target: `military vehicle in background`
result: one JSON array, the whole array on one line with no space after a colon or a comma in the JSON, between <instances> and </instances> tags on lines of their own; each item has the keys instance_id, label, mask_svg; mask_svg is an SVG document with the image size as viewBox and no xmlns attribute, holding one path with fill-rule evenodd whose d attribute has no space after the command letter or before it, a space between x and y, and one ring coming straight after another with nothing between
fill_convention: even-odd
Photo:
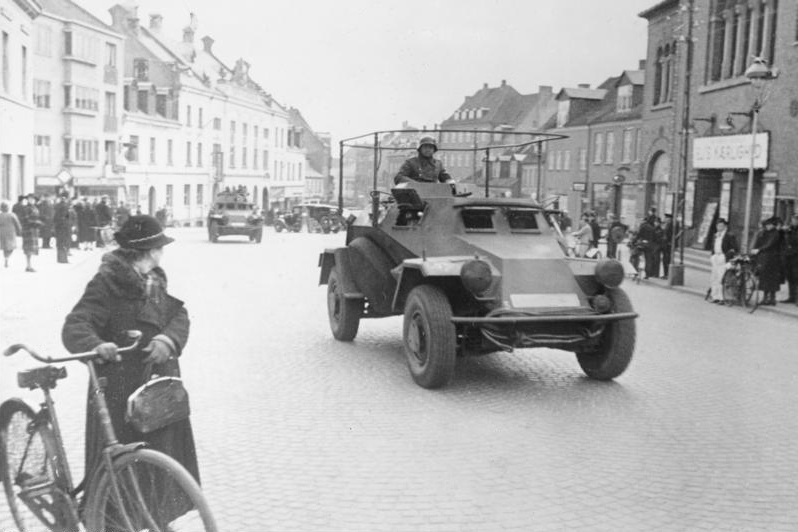
<instances>
[{"instance_id":1,"label":"military vehicle in background","mask_svg":"<svg viewBox=\"0 0 798 532\"><path fill-rule=\"evenodd\" d=\"M209 240L215 244L220 236L237 235L247 236L250 241L260 243L262 239L264 220L259 208L248 199L248 194L242 187L234 191L225 190L216 194L212 208L208 215L207 225Z\"/></svg>"}]
</instances>

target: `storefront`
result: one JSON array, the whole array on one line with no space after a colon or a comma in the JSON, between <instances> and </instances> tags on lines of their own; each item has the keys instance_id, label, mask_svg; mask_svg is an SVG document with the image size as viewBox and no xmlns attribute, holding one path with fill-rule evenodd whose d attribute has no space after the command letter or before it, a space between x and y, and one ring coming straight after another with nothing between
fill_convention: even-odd
<instances>
[{"instance_id":1,"label":"storefront","mask_svg":"<svg viewBox=\"0 0 798 532\"><path fill-rule=\"evenodd\" d=\"M693 207L687 215L696 229L694 245L701 248L705 243L715 216L728 219L730 231L740 238L744 230L749 167L753 164L754 176L752 187L749 231L752 236L756 232L763 217L771 216L775 212L778 183L774 176L768 175L770 132L756 134L754 151L752 156L753 137L749 135L734 135L699 137L693 142L692 165L695 170L687 187L687 205Z\"/></svg>"}]
</instances>

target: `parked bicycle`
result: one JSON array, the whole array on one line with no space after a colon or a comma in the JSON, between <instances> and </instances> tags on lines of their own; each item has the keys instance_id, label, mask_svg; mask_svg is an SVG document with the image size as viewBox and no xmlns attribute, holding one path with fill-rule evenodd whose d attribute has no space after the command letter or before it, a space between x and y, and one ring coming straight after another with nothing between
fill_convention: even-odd
<instances>
[{"instance_id":1,"label":"parked bicycle","mask_svg":"<svg viewBox=\"0 0 798 532\"><path fill-rule=\"evenodd\" d=\"M144 443L121 444L116 438L104 394L105 379L97 376L94 363L100 356L94 351L57 358L41 356L25 344L15 344L4 350L5 357L21 351L48 365L18 373L18 385L24 389L42 389L44 401L36 412L22 400L13 397L0 405L0 474L13 519L21 532L35 530L43 524L50 531L69 532L84 530L88 532L133 531L168 532L217 531L214 519L198 484L185 468L168 455L145 447ZM93 408L101 423L105 437L102 460L93 471L87 471L85 480L76 488L73 483L51 392L59 380L67 377L66 367L56 367L51 364L77 360L84 361L89 372ZM136 349L142 334L138 331L128 331L133 345L118 349L120 355ZM88 486L81 498L82 485Z\"/></svg>"},{"instance_id":2,"label":"parked bicycle","mask_svg":"<svg viewBox=\"0 0 798 532\"><path fill-rule=\"evenodd\" d=\"M731 259L721 281L723 292L723 298L725 303L729 305L739 305L745 308L748 308L750 312L754 312L759 305L758 278L754 259L750 256L746 254L739 254Z\"/></svg>"}]
</instances>

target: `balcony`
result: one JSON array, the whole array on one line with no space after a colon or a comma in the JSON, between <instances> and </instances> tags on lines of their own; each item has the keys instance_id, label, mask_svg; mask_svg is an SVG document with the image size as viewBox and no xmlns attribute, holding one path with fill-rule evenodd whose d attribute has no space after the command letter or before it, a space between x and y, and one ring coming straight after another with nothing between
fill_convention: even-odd
<instances>
[{"instance_id":1,"label":"balcony","mask_svg":"<svg viewBox=\"0 0 798 532\"><path fill-rule=\"evenodd\" d=\"M116 67L107 65L104 68L104 83L109 84L116 85L118 82L118 72Z\"/></svg>"},{"instance_id":2,"label":"balcony","mask_svg":"<svg viewBox=\"0 0 798 532\"><path fill-rule=\"evenodd\" d=\"M104 124L103 131L106 133L116 133L118 130L118 118L115 116L104 116Z\"/></svg>"}]
</instances>

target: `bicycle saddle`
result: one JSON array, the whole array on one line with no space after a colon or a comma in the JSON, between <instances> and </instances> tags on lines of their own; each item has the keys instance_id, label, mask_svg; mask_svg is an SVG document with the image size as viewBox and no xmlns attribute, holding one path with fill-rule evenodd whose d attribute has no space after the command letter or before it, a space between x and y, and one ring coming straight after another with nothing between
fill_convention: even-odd
<instances>
[{"instance_id":1,"label":"bicycle saddle","mask_svg":"<svg viewBox=\"0 0 798 532\"><path fill-rule=\"evenodd\" d=\"M63 379L67 377L66 367L44 366L37 368L18 372L17 377L18 386L21 388L27 388L31 390L38 388L47 389L55 388L57 380Z\"/></svg>"}]
</instances>

